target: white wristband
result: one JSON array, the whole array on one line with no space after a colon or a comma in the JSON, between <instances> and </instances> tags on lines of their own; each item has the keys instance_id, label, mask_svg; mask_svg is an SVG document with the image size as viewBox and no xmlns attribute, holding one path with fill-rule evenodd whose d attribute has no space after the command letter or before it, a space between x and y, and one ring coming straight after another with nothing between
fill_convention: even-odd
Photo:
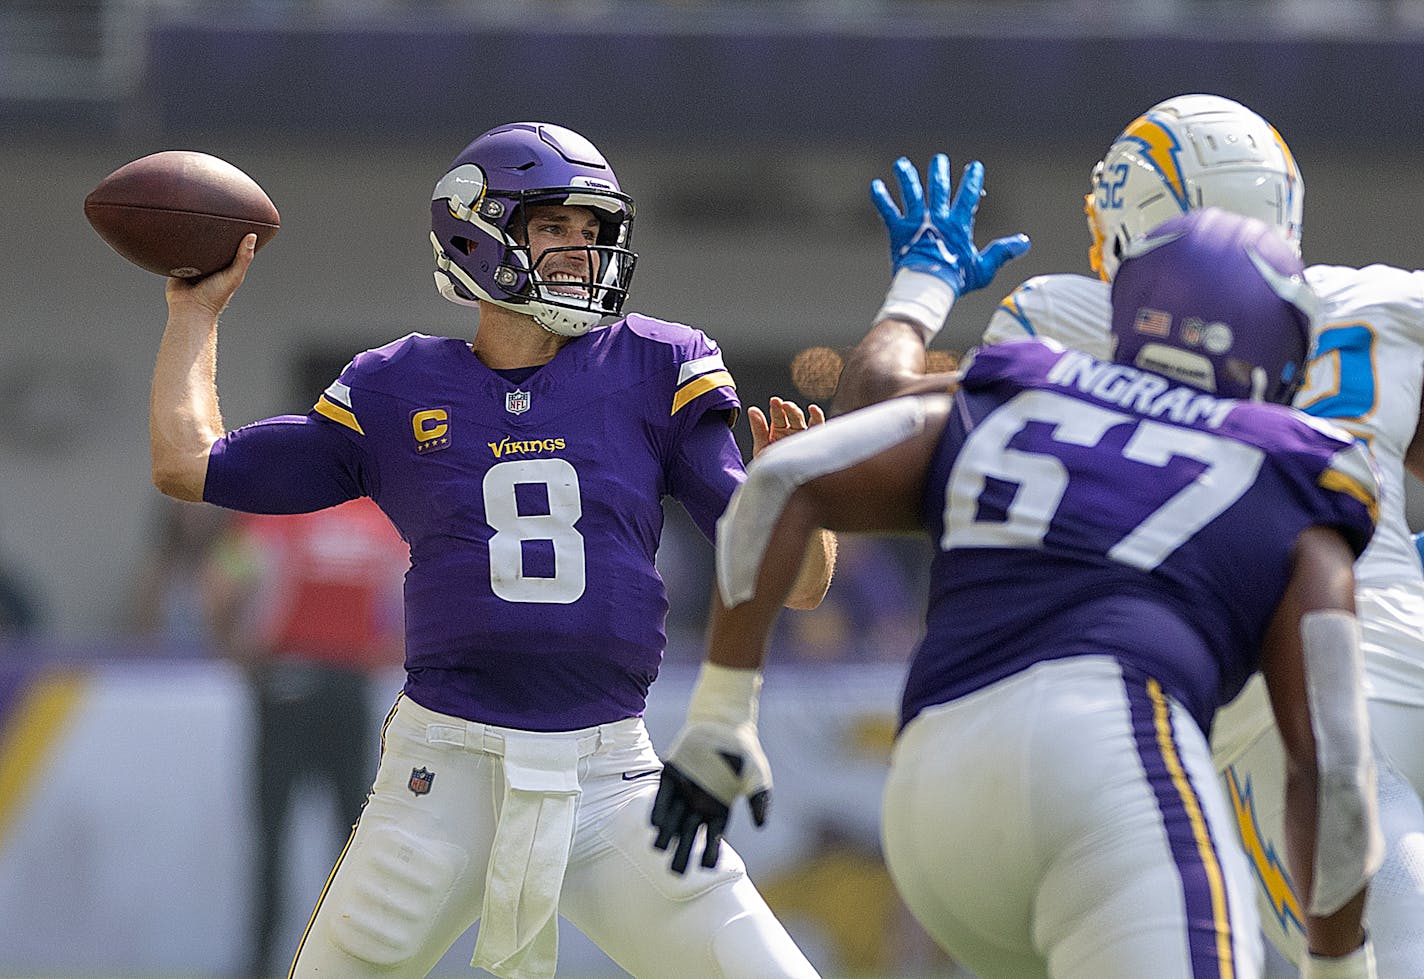
<instances>
[{"instance_id":1,"label":"white wristband","mask_svg":"<svg viewBox=\"0 0 1424 979\"><path fill-rule=\"evenodd\" d=\"M1301 979L1376 979L1377 974L1371 941L1368 937L1360 948L1346 956L1335 958L1307 954L1300 973Z\"/></svg>"},{"instance_id":2,"label":"white wristband","mask_svg":"<svg viewBox=\"0 0 1424 979\"><path fill-rule=\"evenodd\" d=\"M734 726L745 724L756 725L762 677L760 670L727 667L704 661L689 702L687 717L689 722L711 720L722 722Z\"/></svg>"},{"instance_id":3,"label":"white wristband","mask_svg":"<svg viewBox=\"0 0 1424 979\"><path fill-rule=\"evenodd\" d=\"M933 274L900 268L895 274L882 306L875 317L874 322L892 318L908 321L919 326L926 346L941 329L956 299L955 291L945 282Z\"/></svg>"}]
</instances>

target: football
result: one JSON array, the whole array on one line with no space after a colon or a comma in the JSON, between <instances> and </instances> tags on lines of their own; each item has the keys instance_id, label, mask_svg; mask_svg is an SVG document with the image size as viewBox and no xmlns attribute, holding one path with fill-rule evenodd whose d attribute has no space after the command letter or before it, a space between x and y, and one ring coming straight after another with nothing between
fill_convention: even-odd
<instances>
[{"instance_id":1,"label":"football","mask_svg":"<svg viewBox=\"0 0 1424 979\"><path fill-rule=\"evenodd\" d=\"M199 278L230 265L243 236L256 232L258 250L273 238L281 226L277 208L256 181L232 164L211 155L193 151L172 150L155 153L130 162L104 177L84 201L84 215L99 235L117 253L142 268L166 277Z\"/></svg>"}]
</instances>

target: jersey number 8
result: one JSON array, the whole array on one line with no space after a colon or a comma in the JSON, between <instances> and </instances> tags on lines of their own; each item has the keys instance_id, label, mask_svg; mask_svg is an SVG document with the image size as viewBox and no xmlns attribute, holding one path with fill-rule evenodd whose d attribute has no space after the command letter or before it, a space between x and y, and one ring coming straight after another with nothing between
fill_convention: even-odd
<instances>
[{"instance_id":1,"label":"jersey number 8","mask_svg":"<svg viewBox=\"0 0 1424 979\"><path fill-rule=\"evenodd\" d=\"M498 463L488 470L483 481L483 497L487 522L494 532L488 543L492 593L506 602L565 604L576 602L584 593L586 582L584 539L574 526L582 514L578 475L573 466L563 459L532 459ZM552 577L527 576L524 572L524 541L550 541L554 550L554 573ZM547 495L548 513L520 514L516 498L516 486L522 484L544 485Z\"/></svg>"}]
</instances>

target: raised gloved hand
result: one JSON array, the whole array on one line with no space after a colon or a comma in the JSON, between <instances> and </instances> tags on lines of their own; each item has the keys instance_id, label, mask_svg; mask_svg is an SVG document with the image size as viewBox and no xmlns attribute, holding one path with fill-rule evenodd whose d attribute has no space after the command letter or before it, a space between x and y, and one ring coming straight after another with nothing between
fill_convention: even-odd
<instances>
[{"instance_id":1,"label":"raised gloved hand","mask_svg":"<svg viewBox=\"0 0 1424 979\"><path fill-rule=\"evenodd\" d=\"M1022 233L993 240L981 253L973 243L973 225L984 182L983 164L976 160L968 165L951 204L950 159L944 154L935 154L928 170L928 207L916 169L906 157L896 159L895 169L905 207L902 214L882 180L876 179L870 185L871 198L886 225L890 240L892 271L898 272L903 268L933 274L950 286L956 297L987 285L1006 262L1027 253L1031 242Z\"/></svg>"},{"instance_id":2,"label":"raised gloved hand","mask_svg":"<svg viewBox=\"0 0 1424 979\"><path fill-rule=\"evenodd\" d=\"M707 663L703 668L689 706L687 722L666 754L660 784L651 815L651 824L659 830L653 846L664 851L676 843L670 866L677 874L685 873L699 828L706 828L701 866L715 867L733 803L746 796L755 826L764 825L768 813L772 783L770 768L757 736L756 716L761 677L758 670L729 668Z\"/></svg>"},{"instance_id":3,"label":"raised gloved hand","mask_svg":"<svg viewBox=\"0 0 1424 979\"><path fill-rule=\"evenodd\" d=\"M894 280L879 318L894 316L918 323L930 339L940 329L954 300L966 293L986 286L1005 263L1028 252L1031 243L1022 233L993 240L982 252L973 243L973 224L983 186L983 166L977 160L969 164L951 202L950 159L944 154L935 154L928 170L928 203L915 168L905 156L896 160L895 169L904 205L903 213L881 179L870 183L871 198L888 230ZM929 277L949 288L945 291L923 277Z\"/></svg>"}]
</instances>

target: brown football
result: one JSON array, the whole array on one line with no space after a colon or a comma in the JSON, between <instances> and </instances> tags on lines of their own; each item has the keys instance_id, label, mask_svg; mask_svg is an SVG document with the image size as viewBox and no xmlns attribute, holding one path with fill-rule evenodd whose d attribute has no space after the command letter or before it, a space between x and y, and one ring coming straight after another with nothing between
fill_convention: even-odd
<instances>
[{"instance_id":1,"label":"brown football","mask_svg":"<svg viewBox=\"0 0 1424 979\"><path fill-rule=\"evenodd\" d=\"M252 178L229 162L201 152L174 150L155 153L130 162L107 175L84 200L84 215L104 241L125 258L147 270L165 276L198 278L230 265L243 236L256 232L259 250L280 230L280 215L270 198Z\"/></svg>"}]
</instances>

